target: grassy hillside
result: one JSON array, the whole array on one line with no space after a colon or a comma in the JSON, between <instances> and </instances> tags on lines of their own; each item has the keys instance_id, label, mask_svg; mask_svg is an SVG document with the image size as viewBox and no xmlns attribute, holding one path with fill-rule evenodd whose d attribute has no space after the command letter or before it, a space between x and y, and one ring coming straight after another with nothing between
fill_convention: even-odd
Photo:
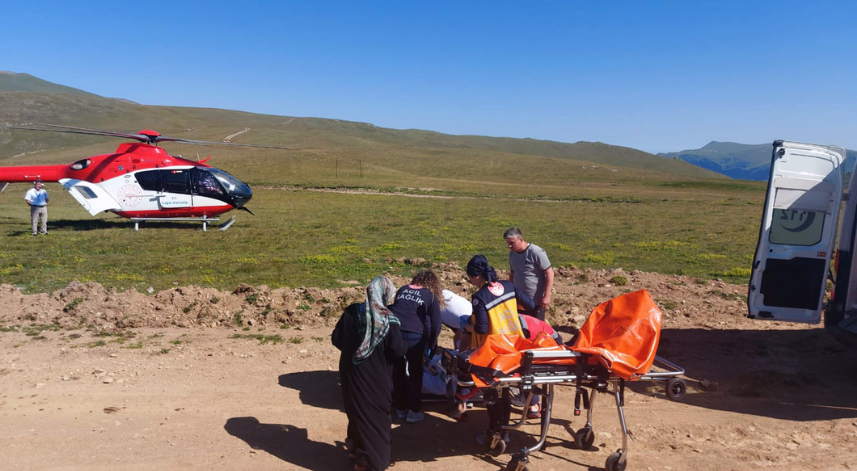
<instances>
[{"instance_id":1,"label":"grassy hillside","mask_svg":"<svg viewBox=\"0 0 857 471\"><path fill-rule=\"evenodd\" d=\"M28 74L4 71L0 71L0 91L9 92L29 92L43 94L66 94L78 96L84 96L97 97L97 95L74 88L49 82L38 78Z\"/></svg>"},{"instance_id":2,"label":"grassy hillside","mask_svg":"<svg viewBox=\"0 0 857 471\"><path fill-rule=\"evenodd\" d=\"M29 237L26 210L20 198L27 186L13 183L0 197L0 235L6 248L0 256L0 282L13 283L29 291L49 291L75 281L96 281L122 289L194 284L228 289L242 282L253 284L335 286L343 280L365 281L381 272L408 274L415 268L395 260L422 258L427 262L465 262L476 253L485 253L498 268L505 268L507 250L500 236L507 227L520 226L529 239L547 249L555 266L634 269L746 280L758 230L758 220L765 184L732 180L683 162L606 144L585 142L571 144L536 140L447 135L428 131L383 129L370 124L327 119L274 116L215 109L146 106L92 95L60 92L0 91L0 165L25 165L72 162L86 156L113 152L121 139L16 130L8 124L39 122L132 132L152 128L167 136L216 141L249 127L232 141L287 146L291 151L163 144L172 155L213 157L208 163L234 174L254 188L254 198L248 205L258 216L237 213L239 223L228 231L203 234L193 225L155 223L135 234L128 222L108 213L92 218L55 184L47 185L52 194L50 237ZM362 194L318 193L307 189L356 189Z\"/></svg>"},{"instance_id":3,"label":"grassy hillside","mask_svg":"<svg viewBox=\"0 0 857 471\"><path fill-rule=\"evenodd\" d=\"M539 140L447 135L428 131L386 129L363 123L326 119L259 115L242 112L211 109L147 106L83 93L68 93L60 86L50 92L19 91L22 77L0 73L0 120L5 124L40 122L132 132L141 129L155 129L166 135L216 141L250 126L251 132L238 136L234 141L288 146L300 149L292 152L270 152L168 145L169 152L190 155L212 153L225 160L253 157L249 180L264 184L336 185L346 183L339 180L337 166L343 175L370 173L376 178L363 183L370 187L411 186L426 179L441 185L444 189L459 190L458 185L444 181L479 181L530 186L534 183L567 187L584 182L618 182L653 178L657 180L719 178L717 174L700 169L684 162L666 160L637 150L598 143L583 142L572 144ZM66 150L80 148L77 154L110 152L118 143L102 138L11 130L4 126L0 130L0 164L9 165L38 162L60 162L68 158Z\"/></svg>"}]
</instances>

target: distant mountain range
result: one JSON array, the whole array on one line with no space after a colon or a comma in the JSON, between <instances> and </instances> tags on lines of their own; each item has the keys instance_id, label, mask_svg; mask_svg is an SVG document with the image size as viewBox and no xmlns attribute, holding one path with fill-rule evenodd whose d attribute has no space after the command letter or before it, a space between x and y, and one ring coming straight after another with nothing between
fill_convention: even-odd
<instances>
[{"instance_id":1,"label":"distant mountain range","mask_svg":"<svg viewBox=\"0 0 857 471\"><path fill-rule=\"evenodd\" d=\"M717 172L735 179L766 181L769 176L772 153L772 143L753 145L713 141L699 149L657 154L663 157L673 159L679 159L697 166ZM857 151L846 150L846 160L844 168L849 172L853 171L857 157Z\"/></svg>"}]
</instances>

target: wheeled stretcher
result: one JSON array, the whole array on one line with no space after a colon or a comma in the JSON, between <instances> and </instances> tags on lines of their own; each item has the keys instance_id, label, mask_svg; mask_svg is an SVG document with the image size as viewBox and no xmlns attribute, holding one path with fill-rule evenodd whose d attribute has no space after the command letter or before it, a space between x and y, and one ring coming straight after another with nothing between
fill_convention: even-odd
<instances>
[{"instance_id":1,"label":"wheeled stretcher","mask_svg":"<svg viewBox=\"0 0 857 471\"><path fill-rule=\"evenodd\" d=\"M553 410L554 385L575 387L574 416L581 415L581 407L586 410L587 423L573 434L576 448L587 449L593 445L595 437L592 422L596 392L612 393L617 407L622 433L622 447L607 457L606 471L623 471L627 465L628 451L628 433L624 413L624 394L626 381L653 381L665 383L667 395L676 400L684 396L687 386L679 376L685 374L682 368L656 355L661 325L661 313L646 290L623 295L601 304L594 309L572 345L558 345L548 336L539 336L533 342L518 336L491 335L479 349L465 352L445 351L443 364L450 374L454 375L461 390L481 389L487 404L495 404L511 386L518 388L526 398L525 405L530 404L534 393L542 396L540 438L535 445L513 454L506 470L528 471L529 455L544 447ZM520 419L510 424L493 424L482 445L486 453L498 456L505 452L504 432L519 428L526 419L527 407L524 407Z\"/></svg>"}]
</instances>

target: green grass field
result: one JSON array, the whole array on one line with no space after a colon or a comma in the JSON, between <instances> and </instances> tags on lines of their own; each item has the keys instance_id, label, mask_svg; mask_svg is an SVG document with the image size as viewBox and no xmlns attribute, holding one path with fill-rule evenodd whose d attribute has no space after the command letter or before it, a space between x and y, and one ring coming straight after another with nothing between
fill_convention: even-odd
<instances>
[{"instance_id":1,"label":"green grass field","mask_svg":"<svg viewBox=\"0 0 857 471\"><path fill-rule=\"evenodd\" d=\"M699 186L642 187L632 199L619 187L614 198L604 191L600 198L573 198L525 196L511 197L473 195L448 198L423 198L384 194L345 194L254 186L254 197L249 206L258 216L236 211L237 223L227 231L202 232L200 223L147 223L136 233L131 222L108 213L92 218L57 184L47 184L52 196L48 237L29 235L29 211L22 198L28 185L12 184L0 197L0 235L5 249L0 253L0 282L16 285L26 292L49 292L75 281L93 281L122 290L166 289L177 285L199 285L231 290L241 282L253 285L333 287L351 279L363 283L383 271L408 276L416 267L395 261L404 258L421 258L431 262L457 262L463 266L473 254L484 253L493 265L505 270L508 253L501 235L509 226L521 227L526 239L545 248L555 266L633 269L743 282L747 279L757 236L764 191L755 188L740 190L706 184Z\"/></svg>"}]
</instances>

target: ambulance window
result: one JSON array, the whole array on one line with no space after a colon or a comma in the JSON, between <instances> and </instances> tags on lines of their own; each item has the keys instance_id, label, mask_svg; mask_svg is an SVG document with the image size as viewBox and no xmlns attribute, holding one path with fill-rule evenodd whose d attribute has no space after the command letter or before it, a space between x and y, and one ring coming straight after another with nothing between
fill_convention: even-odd
<instances>
[{"instance_id":1,"label":"ambulance window","mask_svg":"<svg viewBox=\"0 0 857 471\"><path fill-rule=\"evenodd\" d=\"M826 213L822 211L806 211L790 209L774 209L769 238L770 244L806 246L815 245L821 241Z\"/></svg>"}]
</instances>

